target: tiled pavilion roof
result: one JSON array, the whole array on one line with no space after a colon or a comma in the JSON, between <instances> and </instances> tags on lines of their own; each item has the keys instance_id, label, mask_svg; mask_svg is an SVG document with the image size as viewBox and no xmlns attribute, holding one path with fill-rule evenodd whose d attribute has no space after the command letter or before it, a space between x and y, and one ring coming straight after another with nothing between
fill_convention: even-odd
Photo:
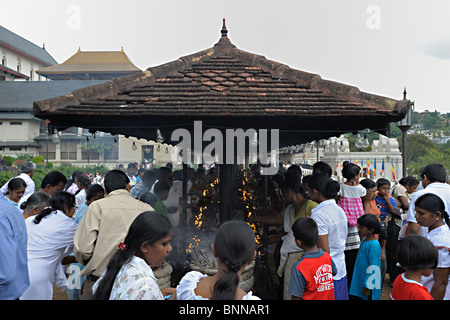
<instances>
[{"instance_id":1,"label":"tiled pavilion roof","mask_svg":"<svg viewBox=\"0 0 450 320\"><path fill-rule=\"evenodd\" d=\"M34 103L34 112L37 117L50 120L55 127L79 126L90 129L154 140L157 126L167 138L175 128L192 129L194 120L201 120L204 127L231 128L280 129L280 145L296 144L368 128L381 132L387 128L389 123L403 118L409 101L392 99L362 92L356 87L325 80L318 75L292 69L286 65L269 60L264 57L237 49L229 40L224 22L221 39L214 47L144 71L135 75L121 77L106 83L74 91L72 94Z\"/></svg>"}]
</instances>

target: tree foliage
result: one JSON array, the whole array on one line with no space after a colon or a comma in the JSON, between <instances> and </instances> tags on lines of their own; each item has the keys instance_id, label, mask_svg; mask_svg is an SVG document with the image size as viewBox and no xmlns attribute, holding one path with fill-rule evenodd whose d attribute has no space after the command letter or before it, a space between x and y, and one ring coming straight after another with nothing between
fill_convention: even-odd
<instances>
[{"instance_id":1,"label":"tree foliage","mask_svg":"<svg viewBox=\"0 0 450 320\"><path fill-rule=\"evenodd\" d=\"M441 163L449 172L450 168L450 143L438 145L425 136L418 134L407 135L406 141L407 143L406 156L407 170L409 175L418 175L420 168L431 163ZM400 147L402 149L401 142L402 144L401 138L398 138Z\"/></svg>"},{"instance_id":2,"label":"tree foliage","mask_svg":"<svg viewBox=\"0 0 450 320\"><path fill-rule=\"evenodd\" d=\"M438 144L423 134L415 134L407 133L406 157L407 169L409 175L418 175L420 168L431 163L441 163L450 173L450 141L444 144ZM442 114L437 111L429 111L427 110L421 113L413 111L412 114L412 125L418 124L422 124L422 130L424 130L434 137L439 137L443 135L450 135L449 125L450 113ZM401 132L393 122L391 125L391 137L397 138L399 142L400 148L402 143L401 138Z\"/></svg>"}]
</instances>

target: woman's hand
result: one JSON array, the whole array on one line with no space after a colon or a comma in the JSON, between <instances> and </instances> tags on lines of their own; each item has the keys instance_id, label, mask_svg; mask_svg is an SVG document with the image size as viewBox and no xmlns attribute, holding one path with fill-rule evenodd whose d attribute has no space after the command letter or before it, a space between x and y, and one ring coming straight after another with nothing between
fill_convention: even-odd
<instances>
[{"instance_id":1,"label":"woman's hand","mask_svg":"<svg viewBox=\"0 0 450 320\"><path fill-rule=\"evenodd\" d=\"M170 287L168 288L161 289L161 291L164 297L171 296L165 300L176 300L176 288Z\"/></svg>"}]
</instances>

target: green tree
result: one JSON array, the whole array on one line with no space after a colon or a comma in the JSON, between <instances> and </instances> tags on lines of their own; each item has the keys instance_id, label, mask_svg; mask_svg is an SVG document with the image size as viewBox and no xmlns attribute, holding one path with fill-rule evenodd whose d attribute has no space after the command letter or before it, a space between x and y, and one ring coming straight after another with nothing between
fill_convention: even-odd
<instances>
[{"instance_id":1,"label":"green tree","mask_svg":"<svg viewBox=\"0 0 450 320\"><path fill-rule=\"evenodd\" d=\"M414 124L412 125L419 123L419 113L415 111L412 111L411 118L411 124Z\"/></svg>"},{"instance_id":2,"label":"green tree","mask_svg":"<svg viewBox=\"0 0 450 320\"><path fill-rule=\"evenodd\" d=\"M429 129L433 128L433 126L435 122L435 118L432 113L427 110L424 114L421 121L424 127L424 129Z\"/></svg>"},{"instance_id":3,"label":"green tree","mask_svg":"<svg viewBox=\"0 0 450 320\"><path fill-rule=\"evenodd\" d=\"M396 138L401 137L402 133L395 122L391 123L390 124L390 138Z\"/></svg>"},{"instance_id":4,"label":"green tree","mask_svg":"<svg viewBox=\"0 0 450 320\"><path fill-rule=\"evenodd\" d=\"M408 134L406 138L406 162L409 163L418 161L420 157L426 154L429 150L437 148L434 142L425 136L418 134ZM402 143L401 138L398 138L400 149L402 149Z\"/></svg>"},{"instance_id":5,"label":"green tree","mask_svg":"<svg viewBox=\"0 0 450 320\"><path fill-rule=\"evenodd\" d=\"M416 134L407 135L407 146L406 155L407 171L409 175L418 175L421 167L431 163L440 163L448 170L450 170L450 143L442 145L438 145L428 138L422 135ZM401 149L401 138L398 138L400 147Z\"/></svg>"},{"instance_id":6,"label":"green tree","mask_svg":"<svg viewBox=\"0 0 450 320\"><path fill-rule=\"evenodd\" d=\"M417 175L421 168L431 163L438 163L443 165L447 169L447 173L450 169L450 159L447 154L440 152L438 149L430 148L427 153L420 157L417 161L412 163L408 163L407 169L410 174Z\"/></svg>"},{"instance_id":7,"label":"green tree","mask_svg":"<svg viewBox=\"0 0 450 320\"><path fill-rule=\"evenodd\" d=\"M2 186L9 181L9 180L15 176L13 172L7 171L0 171L0 187Z\"/></svg>"}]
</instances>

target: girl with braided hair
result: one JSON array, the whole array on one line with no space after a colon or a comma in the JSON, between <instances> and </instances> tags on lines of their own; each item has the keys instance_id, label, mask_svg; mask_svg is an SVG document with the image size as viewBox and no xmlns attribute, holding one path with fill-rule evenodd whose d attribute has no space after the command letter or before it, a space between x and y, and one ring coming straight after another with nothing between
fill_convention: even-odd
<instances>
[{"instance_id":1,"label":"girl with braided hair","mask_svg":"<svg viewBox=\"0 0 450 320\"><path fill-rule=\"evenodd\" d=\"M53 284L63 288L67 285L67 280L64 275L61 264L64 257L68 256L73 250L73 238L77 225L72 218L74 213L75 201L75 197L70 193L63 191L58 191L53 194L49 201L49 206L45 207L39 214L30 217L25 220L25 224L27 229L28 239L27 251L28 257L28 266L30 281L30 285L21 297L20 300L51 300L53 295Z\"/></svg>"},{"instance_id":2,"label":"girl with braided hair","mask_svg":"<svg viewBox=\"0 0 450 320\"><path fill-rule=\"evenodd\" d=\"M244 270L247 265L252 262L256 254L255 236L251 228L246 222L238 220L232 220L224 223L220 226L217 232L212 250L217 262L218 270L216 274L212 276L208 276L197 271L188 272L181 280L177 288L177 300L259 300L261 299L253 295L251 291L247 293L239 287L239 279Z\"/></svg>"},{"instance_id":3,"label":"girl with braided hair","mask_svg":"<svg viewBox=\"0 0 450 320\"><path fill-rule=\"evenodd\" d=\"M329 253L337 267L337 274L333 276L333 280L335 296L335 300L348 300L348 289L346 268L344 251L348 232L348 225L347 218L343 209L337 205L335 200L340 190L340 184L336 181L331 180L326 174L313 174L308 183L308 192L312 200L320 204L312 210L311 217L318 224L319 235L317 245L322 250Z\"/></svg>"}]
</instances>

